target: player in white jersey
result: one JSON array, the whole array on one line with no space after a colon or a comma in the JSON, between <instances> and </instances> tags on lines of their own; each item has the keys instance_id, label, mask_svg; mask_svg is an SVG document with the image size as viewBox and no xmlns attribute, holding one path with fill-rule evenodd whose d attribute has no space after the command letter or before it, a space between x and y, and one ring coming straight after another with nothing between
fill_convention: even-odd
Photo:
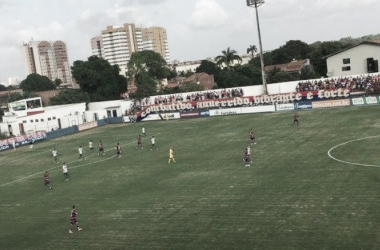
<instances>
[{"instance_id":1,"label":"player in white jersey","mask_svg":"<svg viewBox=\"0 0 380 250\"><path fill-rule=\"evenodd\" d=\"M89 149L92 154L94 152L93 143L91 139L89 142Z\"/></svg>"},{"instance_id":2,"label":"player in white jersey","mask_svg":"<svg viewBox=\"0 0 380 250\"><path fill-rule=\"evenodd\" d=\"M83 157L83 150L82 146L79 146L78 151L79 155L79 159L81 160L86 158Z\"/></svg>"},{"instance_id":3,"label":"player in white jersey","mask_svg":"<svg viewBox=\"0 0 380 250\"><path fill-rule=\"evenodd\" d=\"M54 148L52 152L52 155L54 159L54 161L53 159L54 163L59 163L57 159L57 154L58 156L57 150Z\"/></svg>"},{"instance_id":4,"label":"player in white jersey","mask_svg":"<svg viewBox=\"0 0 380 250\"><path fill-rule=\"evenodd\" d=\"M153 136L151 136L151 149L149 150L153 150L153 148L156 148L157 151L159 149L155 147L155 137Z\"/></svg>"},{"instance_id":5,"label":"player in white jersey","mask_svg":"<svg viewBox=\"0 0 380 250\"><path fill-rule=\"evenodd\" d=\"M69 179L68 168L66 163L64 162L62 166L62 170L64 175L65 181L68 181Z\"/></svg>"},{"instance_id":6,"label":"player in white jersey","mask_svg":"<svg viewBox=\"0 0 380 250\"><path fill-rule=\"evenodd\" d=\"M146 134L145 127L142 127L142 133L143 137L146 137Z\"/></svg>"},{"instance_id":7,"label":"player in white jersey","mask_svg":"<svg viewBox=\"0 0 380 250\"><path fill-rule=\"evenodd\" d=\"M13 138L12 140L12 146L15 151L16 149L16 142Z\"/></svg>"}]
</instances>

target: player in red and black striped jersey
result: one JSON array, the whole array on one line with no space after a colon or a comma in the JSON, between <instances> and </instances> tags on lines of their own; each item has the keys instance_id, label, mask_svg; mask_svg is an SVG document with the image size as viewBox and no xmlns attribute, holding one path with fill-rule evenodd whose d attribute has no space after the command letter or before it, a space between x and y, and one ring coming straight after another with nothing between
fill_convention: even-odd
<instances>
[{"instance_id":1,"label":"player in red and black striped jersey","mask_svg":"<svg viewBox=\"0 0 380 250\"><path fill-rule=\"evenodd\" d=\"M299 123L299 116L297 112L294 114L293 125L295 125L295 123L298 127Z\"/></svg>"},{"instance_id":2,"label":"player in red and black striped jersey","mask_svg":"<svg viewBox=\"0 0 380 250\"><path fill-rule=\"evenodd\" d=\"M137 137L137 141L136 150L139 146L140 149L143 149L142 141L142 137L143 136L139 135Z\"/></svg>"},{"instance_id":3,"label":"player in red and black striped jersey","mask_svg":"<svg viewBox=\"0 0 380 250\"><path fill-rule=\"evenodd\" d=\"M105 155L104 147L102 141L99 141L98 145L99 149L99 155L98 153L99 157L101 154L104 155Z\"/></svg>"},{"instance_id":4,"label":"player in red and black striped jersey","mask_svg":"<svg viewBox=\"0 0 380 250\"><path fill-rule=\"evenodd\" d=\"M47 170L44 174L44 187L46 191L47 188L52 189L52 188L49 175L48 171Z\"/></svg>"},{"instance_id":5,"label":"player in red and black striped jersey","mask_svg":"<svg viewBox=\"0 0 380 250\"><path fill-rule=\"evenodd\" d=\"M74 224L77 226L77 230L80 231L82 231L82 229L83 228L79 227L79 224L77 220L77 215L78 213L76 212L75 205L72 207L71 214L71 222L69 227L69 231L67 232L72 233L73 233L72 228Z\"/></svg>"},{"instance_id":6,"label":"player in red and black striped jersey","mask_svg":"<svg viewBox=\"0 0 380 250\"><path fill-rule=\"evenodd\" d=\"M121 157L121 147L119 143L117 143L116 148L116 154L117 154L120 159Z\"/></svg>"}]
</instances>

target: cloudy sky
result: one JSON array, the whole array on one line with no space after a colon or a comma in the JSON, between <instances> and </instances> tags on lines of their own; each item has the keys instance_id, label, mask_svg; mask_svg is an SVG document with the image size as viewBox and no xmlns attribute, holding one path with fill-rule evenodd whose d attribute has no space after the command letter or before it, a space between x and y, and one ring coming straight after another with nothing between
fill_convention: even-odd
<instances>
[{"instance_id":1,"label":"cloudy sky","mask_svg":"<svg viewBox=\"0 0 380 250\"><path fill-rule=\"evenodd\" d=\"M26 77L22 63L20 48L24 42L28 42L32 38L36 40L61 40L67 43L71 63L76 60L86 60L91 54L90 38L98 35L108 25L120 25L124 23L134 23L141 27L160 26L166 28L168 36L171 60L194 60L217 56L220 52L228 47L236 50L241 54L245 53L248 46L255 44L258 48L258 40L255 15L254 9L246 7L246 0L0 0L0 81L4 81L9 77L19 76L22 80ZM380 0L266 0L264 5L259 8L260 24L264 51L278 48L290 40L298 39L308 43L335 40L348 36L355 37L380 33Z\"/></svg>"}]
</instances>

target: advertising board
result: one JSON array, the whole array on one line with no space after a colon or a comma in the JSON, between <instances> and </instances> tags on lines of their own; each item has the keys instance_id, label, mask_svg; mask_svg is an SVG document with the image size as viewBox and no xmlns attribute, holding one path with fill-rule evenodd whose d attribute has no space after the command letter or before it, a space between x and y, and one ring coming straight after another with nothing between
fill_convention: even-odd
<instances>
[{"instance_id":1,"label":"advertising board","mask_svg":"<svg viewBox=\"0 0 380 250\"><path fill-rule=\"evenodd\" d=\"M294 104L292 103L288 103L290 104L276 104L276 111L283 111L290 110L294 110Z\"/></svg>"},{"instance_id":2,"label":"advertising board","mask_svg":"<svg viewBox=\"0 0 380 250\"><path fill-rule=\"evenodd\" d=\"M337 100L320 101L316 101L312 102L312 108L320 108L337 107L350 106L350 99L339 99Z\"/></svg>"}]
</instances>

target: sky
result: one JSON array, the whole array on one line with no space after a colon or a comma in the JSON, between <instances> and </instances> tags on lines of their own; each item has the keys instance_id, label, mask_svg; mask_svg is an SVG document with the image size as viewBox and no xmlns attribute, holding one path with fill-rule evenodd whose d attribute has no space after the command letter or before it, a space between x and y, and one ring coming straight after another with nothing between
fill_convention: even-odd
<instances>
[{"instance_id":1,"label":"sky","mask_svg":"<svg viewBox=\"0 0 380 250\"><path fill-rule=\"evenodd\" d=\"M246 0L0 0L0 82L18 76L22 81L26 76L22 63L21 46L31 40L46 40L50 41L61 40L67 44L70 63L77 60L86 60L91 54L91 38L99 35L108 25L121 25L125 23L134 23L139 27L161 26L167 30L170 55L170 59L183 61L194 60L200 60L218 55L229 47L235 50L241 55L246 53L247 48L251 45L259 46L256 22L255 9L247 7ZM325 41L338 40L344 37L359 37L367 35L380 33L380 0L267 0L258 9L263 47L263 51L273 50L283 45L290 40L300 40L310 44L317 41Z\"/></svg>"}]
</instances>

